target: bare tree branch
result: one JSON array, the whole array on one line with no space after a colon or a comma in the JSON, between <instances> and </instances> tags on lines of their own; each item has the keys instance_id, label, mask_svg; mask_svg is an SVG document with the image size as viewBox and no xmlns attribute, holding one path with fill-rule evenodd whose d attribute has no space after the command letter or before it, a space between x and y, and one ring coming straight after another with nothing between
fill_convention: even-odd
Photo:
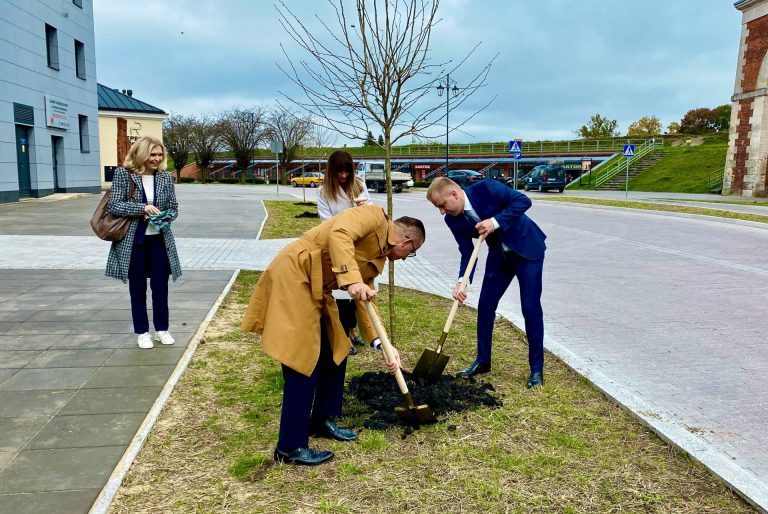
<instances>
[{"instance_id":1,"label":"bare tree branch","mask_svg":"<svg viewBox=\"0 0 768 514\"><path fill-rule=\"evenodd\" d=\"M492 60L470 79L466 87L460 89L456 100L446 113L443 102L426 96L435 92L435 87L446 79L446 75L457 71L476 51L477 45L455 64L449 62L433 63L429 57L432 30L440 21L437 15L440 0L327 0L335 15L335 21L328 22L316 16L322 30L314 32L281 0L276 5L284 30L306 55L306 61L292 59L285 47L281 46L288 65L278 65L291 82L301 89L306 98L298 99L281 92L284 97L314 117L324 119L330 127L347 138L365 140L371 125L380 127L384 142L388 214L392 216L391 151L392 144L409 135L420 135L446 118L449 112L462 106L468 98L486 85ZM390 294L390 319L394 321L394 295ZM394 266L390 263L390 284L394 284ZM356 14L351 19L347 13Z\"/></svg>"}]
</instances>

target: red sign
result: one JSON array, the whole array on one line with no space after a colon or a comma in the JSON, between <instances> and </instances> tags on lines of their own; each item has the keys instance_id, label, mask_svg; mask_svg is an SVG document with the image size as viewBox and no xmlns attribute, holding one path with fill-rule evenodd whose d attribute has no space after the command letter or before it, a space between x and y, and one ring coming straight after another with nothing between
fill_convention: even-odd
<instances>
[{"instance_id":1,"label":"red sign","mask_svg":"<svg viewBox=\"0 0 768 514\"><path fill-rule=\"evenodd\" d=\"M429 164L416 164L412 166L415 169L431 169L431 165Z\"/></svg>"}]
</instances>

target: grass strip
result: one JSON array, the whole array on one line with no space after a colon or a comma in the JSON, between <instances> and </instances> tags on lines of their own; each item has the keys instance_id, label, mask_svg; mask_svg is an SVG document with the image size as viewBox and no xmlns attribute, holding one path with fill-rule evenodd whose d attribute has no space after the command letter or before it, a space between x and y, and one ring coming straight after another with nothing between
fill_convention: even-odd
<instances>
[{"instance_id":1,"label":"grass strip","mask_svg":"<svg viewBox=\"0 0 768 514\"><path fill-rule=\"evenodd\" d=\"M658 203L628 200L611 200L594 198L572 197L551 197L537 196L536 200L555 202L574 203L600 205L615 207L639 209L646 210L670 212L675 212L749 221L764 223L768 223L768 215L761 215L720 210Z\"/></svg>"},{"instance_id":2,"label":"grass strip","mask_svg":"<svg viewBox=\"0 0 768 514\"><path fill-rule=\"evenodd\" d=\"M319 224L319 218L316 204L312 202L265 200L264 202L269 214L268 218L261 235L261 239L271 239L290 238L297 237L309 229Z\"/></svg>"},{"instance_id":3,"label":"grass strip","mask_svg":"<svg viewBox=\"0 0 768 514\"><path fill-rule=\"evenodd\" d=\"M336 459L319 467L276 466L270 458L276 442L281 406L282 378L280 365L260 351L258 335L239 332L240 321L259 272L243 271L223 303L111 506L111 512L231 512L413 512L434 513L457 512L681 512L755 512L698 463L668 446L551 355L547 355L545 388L531 391L524 388L529 366L524 338L511 323L499 318L494 331L494 370L482 378L491 382L503 399L505 407L493 410L482 409L451 415L404 438L402 429L362 430L365 407L349 396L345 398L346 417L339 424L362 431L359 443L345 443L312 438L312 447L334 450ZM398 290L396 297L397 333L390 335L410 370L427 344L433 344L441 332L451 301L411 290ZM476 311L463 307L457 314L445 351L451 358L445 373L455 373L475 357ZM348 380L367 371L383 369L379 354L368 347L348 360ZM382 285L378 302L387 303L388 288ZM270 220L277 219L270 204Z\"/></svg>"}]
</instances>

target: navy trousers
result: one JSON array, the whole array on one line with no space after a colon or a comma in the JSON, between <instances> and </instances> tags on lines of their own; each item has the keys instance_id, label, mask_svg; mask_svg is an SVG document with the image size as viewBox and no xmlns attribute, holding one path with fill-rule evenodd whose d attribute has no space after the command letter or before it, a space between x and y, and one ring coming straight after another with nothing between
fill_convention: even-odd
<instances>
[{"instance_id":1,"label":"navy trousers","mask_svg":"<svg viewBox=\"0 0 768 514\"><path fill-rule=\"evenodd\" d=\"M278 442L277 447L284 451L290 451L297 448L306 448L309 444L309 432L312 425L319 425L329 418L340 415L342 410L343 392L346 364L346 359L339 365L335 364L331 347L323 322L321 322L321 345L319 361L309 378L284 365L282 367L284 380L283 399Z\"/></svg>"},{"instance_id":2,"label":"navy trousers","mask_svg":"<svg viewBox=\"0 0 768 514\"><path fill-rule=\"evenodd\" d=\"M495 252L489 254L478 305L478 318L477 327L478 349L477 361L490 364L491 360L492 334L498 304L514 277L518 278L522 311L529 348L529 363L531 372L543 372L544 355L543 344L544 327L543 322L543 313L541 305L543 258L539 260L528 260L512 252Z\"/></svg>"},{"instance_id":3,"label":"navy trousers","mask_svg":"<svg viewBox=\"0 0 768 514\"><path fill-rule=\"evenodd\" d=\"M156 331L167 331L169 327L168 284L170 272L170 266L165 245L163 235L144 236L140 242L134 242L128 276L134 332L140 334L150 331L147 310L147 278L149 278L152 294L153 324Z\"/></svg>"}]
</instances>

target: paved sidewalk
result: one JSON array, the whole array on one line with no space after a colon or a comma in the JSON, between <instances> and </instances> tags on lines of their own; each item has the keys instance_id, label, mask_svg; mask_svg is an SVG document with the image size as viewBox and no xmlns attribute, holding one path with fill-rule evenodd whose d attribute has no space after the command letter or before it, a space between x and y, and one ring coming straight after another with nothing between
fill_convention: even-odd
<instances>
[{"instance_id":1,"label":"paved sidewalk","mask_svg":"<svg viewBox=\"0 0 768 514\"><path fill-rule=\"evenodd\" d=\"M152 350L137 350L126 285L91 271L17 269L0 271L0 512L14 513L37 512L87 512L130 443L185 350L191 338L230 278L232 272L212 271L188 271L170 288L171 331L177 342L171 346L158 345Z\"/></svg>"}]
</instances>

